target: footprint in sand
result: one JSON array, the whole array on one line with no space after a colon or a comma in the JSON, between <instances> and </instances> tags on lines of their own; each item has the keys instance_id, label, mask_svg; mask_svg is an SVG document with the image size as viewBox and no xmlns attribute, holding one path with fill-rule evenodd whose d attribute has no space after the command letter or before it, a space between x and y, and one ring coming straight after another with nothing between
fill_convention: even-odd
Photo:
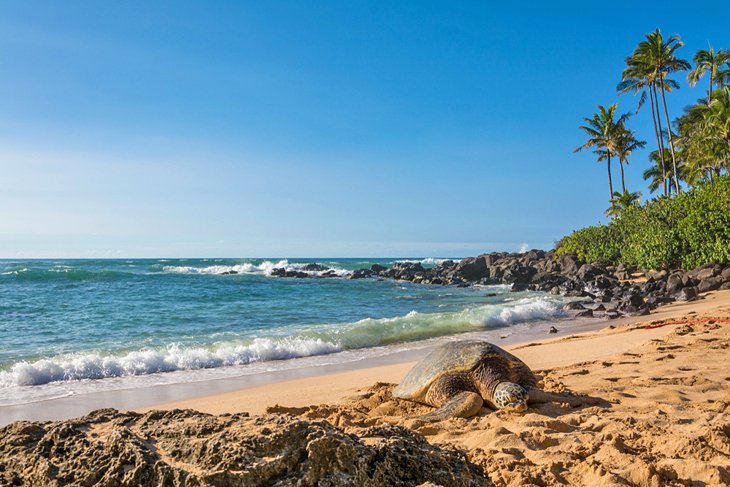
<instances>
[{"instance_id":1,"label":"footprint in sand","mask_svg":"<svg viewBox=\"0 0 730 487\"><path fill-rule=\"evenodd\" d=\"M590 373L589 370L585 369L581 369L576 371L575 371L565 374L566 376L581 375L586 375Z\"/></svg>"}]
</instances>

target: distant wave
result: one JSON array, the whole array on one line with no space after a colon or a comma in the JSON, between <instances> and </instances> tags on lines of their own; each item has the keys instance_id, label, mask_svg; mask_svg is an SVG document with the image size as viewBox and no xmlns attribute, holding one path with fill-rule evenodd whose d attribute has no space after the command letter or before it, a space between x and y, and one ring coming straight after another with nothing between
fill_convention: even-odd
<instances>
[{"instance_id":1,"label":"distant wave","mask_svg":"<svg viewBox=\"0 0 730 487\"><path fill-rule=\"evenodd\" d=\"M441 258L427 257L423 259L407 259L397 260L394 262L405 263L419 263L423 265L438 265L450 260L459 261L459 259Z\"/></svg>"},{"instance_id":2,"label":"distant wave","mask_svg":"<svg viewBox=\"0 0 730 487\"><path fill-rule=\"evenodd\" d=\"M27 268L22 268L20 269L15 270L11 270L4 272L0 273L0 275L18 275L22 273L28 272L31 270Z\"/></svg>"},{"instance_id":3,"label":"distant wave","mask_svg":"<svg viewBox=\"0 0 730 487\"><path fill-rule=\"evenodd\" d=\"M366 348L479 330L502 327L521 322L555 317L561 315L560 298L540 296L520 299L506 303L481 305L455 312L431 313L411 312L398 317L375 319L369 318L346 324L312 326L285 338L257 338L245 343L224 342L211 347L170 345L163 349L141 350L117 355L98 353L78 353L13 364L8 370L0 371L0 388L7 387L39 385L53 382L141 375L154 373L220 367L335 353L344 350Z\"/></svg>"},{"instance_id":4,"label":"distant wave","mask_svg":"<svg viewBox=\"0 0 730 487\"><path fill-rule=\"evenodd\" d=\"M183 266L164 266L163 271L172 273L195 274L211 274L220 275L229 273L248 274L259 274L269 276L273 274L275 270L282 269L288 271L292 271L303 272L313 277L320 276L328 272L332 272L339 277L345 277L351 275L352 271L336 267L329 267L324 270L309 270L305 267L309 264L301 263L289 263L288 260L281 260L277 262L265 261L259 264L247 263L232 265L214 265L205 267Z\"/></svg>"},{"instance_id":5,"label":"distant wave","mask_svg":"<svg viewBox=\"0 0 730 487\"><path fill-rule=\"evenodd\" d=\"M66 266L57 266L49 269L43 268L33 268L11 269L6 271L0 272L0 277L7 279L15 279L19 281L43 282L46 281L83 281L88 280L105 281L126 278L133 274L120 270L94 270L94 271Z\"/></svg>"}]
</instances>

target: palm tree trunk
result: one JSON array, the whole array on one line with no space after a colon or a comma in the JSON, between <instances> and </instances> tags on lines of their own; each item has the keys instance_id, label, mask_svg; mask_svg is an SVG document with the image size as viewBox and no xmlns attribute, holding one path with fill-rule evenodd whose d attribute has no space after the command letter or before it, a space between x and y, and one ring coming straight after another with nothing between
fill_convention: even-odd
<instances>
[{"instance_id":1,"label":"palm tree trunk","mask_svg":"<svg viewBox=\"0 0 730 487\"><path fill-rule=\"evenodd\" d=\"M650 98L650 103L652 111L652 117L654 125L655 134L657 141L657 145L661 163L663 185L665 197L667 195L666 168L664 157L664 151L661 133L661 119L657 120L658 109L655 105L655 88L653 84L648 87Z\"/></svg>"},{"instance_id":2,"label":"palm tree trunk","mask_svg":"<svg viewBox=\"0 0 730 487\"><path fill-rule=\"evenodd\" d=\"M675 153L673 143L673 137L671 127L671 123L668 114L667 106L665 96L665 90L664 86L663 79L660 79L660 83L662 98L663 105L665 116L667 123L668 136L670 145L670 150L672 158L675 188L678 195L681 191L678 180L678 174Z\"/></svg>"},{"instance_id":3,"label":"palm tree trunk","mask_svg":"<svg viewBox=\"0 0 730 487\"><path fill-rule=\"evenodd\" d=\"M713 81L713 76L712 67L709 72L709 82L708 101L708 107L711 102L712 93Z\"/></svg>"},{"instance_id":4,"label":"palm tree trunk","mask_svg":"<svg viewBox=\"0 0 730 487\"><path fill-rule=\"evenodd\" d=\"M625 183L624 173L623 162L620 158L619 160L621 176L622 192L624 193L626 192Z\"/></svg>"},{"instance_id":5,"label":"palm tree trunk","mask_svg":"<svg viewBox=\"0 0 730 487\"><path fill-rule=\"evenodd\" d=\"M612 183L611 166L611 160L610 155L608 155L607 160L608 175L608 179L610 195L609 202L613 197L613 187Z\"/></svg>"}]
</instances>

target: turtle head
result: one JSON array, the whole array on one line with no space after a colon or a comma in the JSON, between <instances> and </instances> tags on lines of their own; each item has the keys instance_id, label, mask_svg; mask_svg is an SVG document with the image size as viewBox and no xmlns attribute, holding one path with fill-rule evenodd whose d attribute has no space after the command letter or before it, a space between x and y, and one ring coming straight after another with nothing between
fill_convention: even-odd
<instances>
[{"instance_id":1,"label":"turtle head","mask_svg":"<svg viewBox=\"0 0 730 487\"><path fill-rule=\"evenodd\" d=\"M493 395L493 401L496 408L510 411L523 412L527 410L528 391L520 385L510 382L500 382L495 388Z\"/></svg>"}]
</instances>

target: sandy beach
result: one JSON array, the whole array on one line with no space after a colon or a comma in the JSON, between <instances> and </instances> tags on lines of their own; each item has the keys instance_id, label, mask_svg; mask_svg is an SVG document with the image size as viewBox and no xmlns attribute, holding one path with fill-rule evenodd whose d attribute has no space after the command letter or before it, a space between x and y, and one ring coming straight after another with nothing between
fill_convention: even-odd
<instances>
[{"instance_id":1,"label":"sandy beach","mask_svg":"<svg viewBox=\"0 0 730 487\"><path fill-rule=\"evenodd\" d=\"M9 2L2 3L0 108L0 487L261 487L730 487L730 33L726 15L687 2L565 5L546 2L319 2Z\"/></svg>"},{"instance_id":2,"label":"sandy beach","mask_svg":"<svg viewBox=\"0 0 730 487\"><path fill-rule=\"evenodd\" d=\"M730 291L719 291L707 294L701 301L679 303L666 306L648 316L615 320L600 331L583 333L555 339L551 338L504 346L535 370L541 370L568 366L609 357L623 353L657 339L661 339L672 332L676 324L649 329L636 327L649 321L685 318L694 313L716 313L730 306ZM276 404L297 407L336 402L378 382L397 383L417 361L409 361L392 365L362 368L355 370L284 381L186 400L158 404L137 410L189 408L213 414L245 412L252 414L262 414L271 406ZM421 357L428 353L427 349L420 352Z\"/></svg>"},{"instance_id":3,"label":"sandy beach","mask_svg":"<svg viewBox=\"0 0 730 487\"><path fill-rule=\"evenodd\" d=\"M597 397L599 404L573 409L564 404L537 405L523 415L489 411L485 407L476 418L451 420L420 427L418 431L432 444L452 446L466 451L469 459L483 468L497 485L521 486L526 485L727 485L730 479L730 375L727 364L730 341L730 291L710 292L700 301L670 305L649 316L625 320L600 331L507 347L541 375L544 389ZM325 419L348 432L356 433L367 427L386 424L409 425L407 416L426 412L430 408L392 398L391 389L414 364L410 362L276 383L197 399L158 405L154 409L190 408L214 414L246 412L253 414L288 414L307 419Z\"/></svg>"},{"instance_id":4,"label":"sandy beach","mask_svg":"<svg viewBox=\"0 0 730 487\"><path fill-rule=\"evenodd\" d=\"M413 422L412 416L431 411L430 407L394 398L391 392L414 361L288 380L134 410L101 409L79 418L48 422L19 421L3 428L0 437L0 485L26 481L37 486L54 477L62 484L92 483L196 485L328 485L601 486L721 486L730 483L730 373L727 366L730 347L730 291L716 291L695 302L672 304L648 316L615 320L600 330L505 346L532 367L546 391L585 397L581 407L559 402L533 405L523 414L483 409L474 417L452 419L423 425ZM54 445L51 450L38 450L39 445Z\"/></svg>"}]
</instances>

